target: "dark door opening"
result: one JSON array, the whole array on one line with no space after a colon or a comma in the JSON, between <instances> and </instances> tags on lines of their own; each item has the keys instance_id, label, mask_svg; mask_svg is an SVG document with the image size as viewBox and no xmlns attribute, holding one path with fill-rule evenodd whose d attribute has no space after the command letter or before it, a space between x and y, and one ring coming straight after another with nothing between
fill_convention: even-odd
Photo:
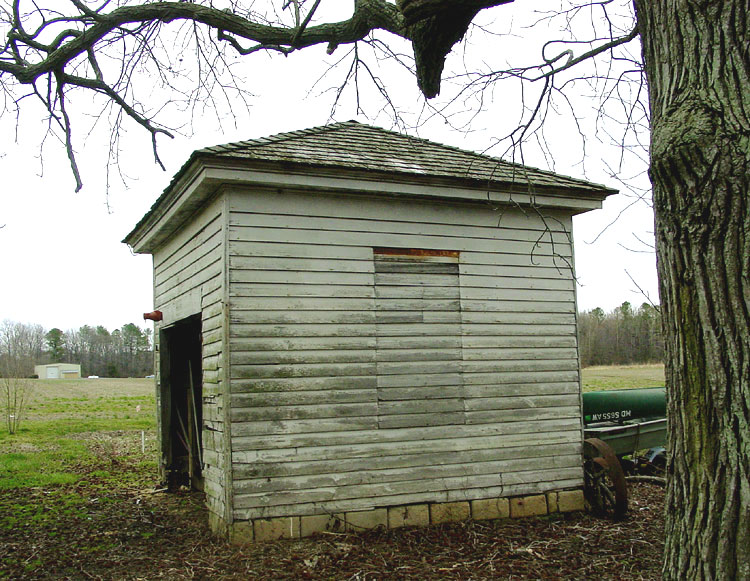
<instances>
[{"instance_id":1,"label":"dark door opening","mask_svg":"<svg viewBox=\"0 0 750 581\"><path fill-rule=\"evenodd\" d=\"M160 331L160 365L162 468L170 490L175 490L183 485L199 490L203 490L202 465L202 347L200 314L182 320L171 326Z\"/></svg>"}]
</instances>

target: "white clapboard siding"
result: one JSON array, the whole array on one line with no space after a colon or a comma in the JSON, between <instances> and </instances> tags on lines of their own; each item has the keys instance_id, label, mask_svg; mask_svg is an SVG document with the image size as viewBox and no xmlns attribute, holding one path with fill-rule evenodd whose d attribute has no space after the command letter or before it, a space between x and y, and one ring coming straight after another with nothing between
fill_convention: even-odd
<instances>
[{"instance_id":1,"label":"white clapboard siding","mask_svg":"<svg viewBox=\"0 0 750 581\"><path fill-rule=\"evenodd\" d=\"M556 210L545 216L504 208L372 199L255 191L250 196L239 190L229 194L228 247L231 396L221 402L231 407L234 515L237 519L356 510L413 502L445 501L531 493L581 485L581 430L570 216Z\"/></svg>"},{"instance_id":2,"label":"white clapboard siding","mask_svg":"<svg viewBox=\"0 0 750 581\"><path fill-rule=\"evenodd\" d=\"M341 403L360 403L373 401L377 394L375 390L359 389L343 390L326 389L328 390L309 390L301 393L293 392L272 392L238 393L231 395L232 409L240 409L244 408L253 409L266 406L313 405L320 406Z\"/></svg>"},{"instance_id":3,"label":"white clapboard siding","mask_svg":"<svg viewBox=\"0 0 750 581\"><path fill-rule=\"evenodd\" d=\"M533 467L538 470L547 469L566 469L580 467L580 456L576 454L566 454L559 451L557 455L528 457L514 459L486 460L476 453L454 454L449 463L435 464L425 463L417 470L412 466L373 470L367 468L355 471L342 471L338 470L329 473L307 474L299 476L287 476L235 479L235 494L243 494L254 495L262 493L272 494L276 492L316 489L337 488L339 496L350 494L353 487L400 483L410 486L414 481L425 480L448 479L464 477L496 475L527 470Z\"/></svg>"},{"instance_id":4,"label":"white clapboard siding","mask_svg":"<svg viewBox=\"0 0 750 581\"><path fill-rule=\"evenodd\" d=\"M230 326L231 339L249 337L258 338L269 337L267 338L298 337L324 338L349 337L353 338L366 337L373 337L373 324L353 324L349 325L341 324L243 324L237 323Z\"/></svg>"},{"instance_id":5,"label":"white clapboard siding","mask_svg":"<svg viewBox=\"0 0 750 581\"><path fill-rule=\"evenodd\" d=\"M215 237L217 232L224 230L223 217L223 208L218 201L206 207L196 218L196 220L188 222L181 230L168 240L154 252L154 268L155 274L179 270L178 267L187 255L194 254L196 249L204 245L209 240Z\"/></svg>"},{"instance_id":6,"label":"white clapboard siding","mask_svg":"<svg viewBox=\"0 0 750 581\"><path fill-rule=\"evenodd\" d=\"M344 339L333 337L295 337L282 339L268 338L233 338L230 343L233 353L262 356L258 352L268 351L272 352L269 356L273 357L275 353L287 351L307 351L324 350L331 351L362 350L369 351L375 348L375 337L351 337Z\"/></svg>"},{"instance_id":7,"label":"white clapboard siding","mask_svg":"<svg viewBox=\"0 0 750 581\"><path fill-rule=\"evenodd\" d=\"M452 237L444 235L410 235L399 233L366 233L355 231L336 232L336 245L371 247L381 246L399 248L432 248L449 251L491 252L496 249L502 249L503 253L514 254L523 254L531 259L535 256L558 256L568 259L572 258L572 248L570 243L559 243L546 240L492 240L477 238ZM265 242L324 246L331 235L330 231L316 230L279 229L250 226L234 226L229 229L230 240L237 242Z\"/></svg>"},{"instance_id":8,"label":"white clapboard siding","mask_svg":"<svg viewBox=\"0 0 750 581\"><path fill-rule=\"evenodd\" d=\"M266 256L238 256L230 256L229 262L230 268L237 271L273 271L305 273L319 272L340 273L373 273L373 263L362 256L351 258L288 257Z\"/></svg>"},{"instance_id":9,"label":"white clapboard siding","mask_svg":"<svg viewBox=\"0 0 750 581\"><path fill-rule=\"evenodd\" d=\"M315 273L332 273L373 274L373 263L369 259L361 257L355 258L299 258L268 256L232 256L230 260L230 268L238 273L237 276L250 277L262 277L262 272L282 272L288 274L300 273L304 275ZM475 276L535 279L569 280L570 276L569 265L547 266L535 264L512 265L492 264L487 265L460 263L461 276Z\"/></svg>"},{"instance_id":10,"label":"white clapboard siding","mask_svg":"<svg viewBox=\"0 0 750 581\"><path fill-rule=\"evenodd\" d=\"M372 249L368 246L351 246L344 244L339 244L337 240L330 239L328 243L293 243L288 241L278 242L268 242L260 240L242 239L229 239L229 252L231 257L246 258L262 257L271 258L350 260L364 260L372 269ZM528 243L528 252L517 254L507 252L503 245L498 243L494 253L491 247L488 252L478 251L462 251L463 264L489 265L497 267L506 266L517 266L537 268L543 268L545 274L549 268L557 272L570 273L571 260L556 253L546 255ZM363 270L368 267L363 265Z\"/></svg>"},{"instance_id":11,"label":"white clapboard siding","mask_svg":"<svg viewBox=\"0 0 750 581\"><path fill-rule=\"evenodd\" d=\"M383 497L396 494L423 494L429 492L460 490L466 494L462 500L470 499L469 490L475 488L502 488L513 485L547 481L556 479L563 480L580 478L582 471L579 457L577 465L565 468L553 467L522 471L512 471L500 474L496 471L486 474L466 474L450 477L418 478L411 480L382 483L345 486L331 485L321 488L307 488L299 490L272 492L241 493L235 490L234 500L236 509L255 507L283 506L286 510L293 504L313 502L320 503L330 501L357 500L356 506L364 501L371 507ZM503 490L502 495L508 494Z\"/></svg>"},{"instance_id":12,"label":"white clapboard siding","mask_svg":"<svg viewBox=\"0 0 750 581\"><path fill-rule=\"evenodd\" d=\"M231 358L232 364L243 365L267 365L290 364L337 363L375 362L375 354L373 349L351 349L297 350L269 351L233 351Z\"/></svg>"},{"instance_id":13,"label":"white clapboard siding","mask_svg":"<svg viewBox=\"0 0 750 581\"><path fill-rule=\"evenodd\" d=\"M360 286L372 286L374 276L370 273L350 272L343 273L333 272L299 271L259 270L245 270L231 269L230 274L230 283L246 283L261 282L265 284L283 285L336 285L340 284Z\"/></svg>"},{"instance_id":14,"label":"white clapboard siding","mask_svg":"<svg viewBox=\"0 0 750 581\"><path fill-rule=\"evenodd\" d=\"M420 201L401 199L390 199L385 203L363 203L363 199L349 196L316 196L312 204L308 194L285 191L280 197L275 190L263 192L254 189L249 196L240 191L230 199L230 210L234 219L243 214L271 214L277 216L285 215L295 217L301 215L328 218L332 216L382 222L388 221L439 224L450 227L461 226L482 226L499 229L534 230L550 229L555 232L570 232L572 227L571 217L564 210L546 209L539 212L521 212L510 210L505 206L495 207L441 203L436 201L426 204Z\"/></svg>"},{"instance_id":15,"label":"white clapboard siding","mask_svg":"<svg viewBox=\"0 0 750 581\"><path fill-rule=\"evenodd\" d=\"M432 427L421 427L371 431L340 431L327 433L321 432L312 442L309 435L295 433L271 435L259 441L255 438L245 438L235 433L232 443L232 450L246 454L257 452L265 457L284 457L289 454L293 455L304 454L308 449L311 459L317 454L322 458L349 457L339 455L349 449L358 451L373 446L383 446L383 456L396 448L400 449L415 444L421 446L421 450L443 449L446 440L460 442L465 438L483 440L499 446L498 439L507 440L509 446L530 442L529 433L546 437L568 434L571 442L581 446L581 418L555 418L544 420L533 420L517 423L467 425L462 427L459 434L455 431ZM258 457L247 455L248 461L255 461ZM239 455L240 459L247 456Z\"/></svg>"},{"instance_id":16,"label":"white clapboard siding","mask_svg":"<svg viewBox=\"0 0 750 581\"><path fill-rule=\"evenodd\" d=\"M308 446L292 448L281 446L281 442L274 442L274 447L255 450L243 450L239 444L232 457L238 469L253 472L256 466L263 469L284 471L283 465L289 464L292 471L295 465L302 466L313 465L318 462L347 461L339 469L343 471L352 470L350 462L359 458L370 463L368 468L372 468L373 459L391 457L393 462L401 462L400 458L409 465L419 465L420 459L428 455L454 455L467 452L497 454L497 458L523 458L527 449L534 456L552 454L547 450L555 446L580 445L580 438L574 430L551 433L542 432L530 443L528 433L488 434L473 434L463 437L453 435L427 439L414 441L375 441L338 443L328 439L317 446ZM391 432L400 432L403 440L403 432L426 432L437 428L415 428L385 431L386 436ZM477 426L468 426L461 431L468 432ZM395 446L399 446L399 454L394 454ZM351 434L356 438L364 433Z\"/></svg>"},{"instance_id":17,"label":"white clapboard siding","mask_svg":"<svg viewBox=\"0 0 750 581\"><path fill-rule=\"evenodd\" d=\"M487 266L497 268L511 267L542 268L540 272L547 275L551 269L570 277L572 261L564 252L558 252L559 248L555 247L555 251L549 254L540 251L538 247L525 254L518 254L506 253L499 244L495 252L471 251L462 251L462 265L466 265L467 269L470 265L481 266Z\"/></svg>"},{"instance_id":18,"label":"white clapboard siding","mask_svg":"<svg viewBox=\"0 0 750 581\"><path fill-rule=\"evenodd\" d=\"M233 467L236 480L264 479L278 477L298 477L308 475L347 473L372 470L373 458L377 458L378 467L382 470L400 468L420 469L424 467L455 464L468 458L473 462L483 462L515 460L523 460L567 454L570 450L569 441L565 441L561 438L541 438L532 446L503 447L491 445L487 442L477 442L478 449L455 448L425 453L423 447L408 448L405 444L398 455L394 455L392 450L382 448L368 454L363 453L344 459L343 455L331 460L315 458L308 460L299 457L285 458L267 457L266 461L246 462L237 462Z\"/></svg>"},{"instance_id":19,"label":"white clapboard siding","mask_svg":"<svg viewBox=\"0 0 750 581\"><path fill-rule=\"evenodd\" d=\"M495 226L483 227L464 225L461 229L452 228L448 225L423 222L408 222L404 221L348 219L337 215L335 227L336 231L361 232L368 232L380 234L389 234L398 232L412 236L438 236L452 238L508 241L548 242L552 244L570 244L571 237L563 231L545 230L541 223L537 229L527 229L499 228ZM315 232L331 230L331 217L276 215L252 213L236 215L230 220L230 227L244 228L250 224L254 227L281 230L290 229Z\"/></svg>"},{"instance_id":20,"label":"white clapboard siding","mask_svg":"<svg viewBox=\"0 0 750 581\"><path fill-rule=\"evenodd\" d=\"M375 375L371 373L363 376L306 377L302 378L288 378L232 379L232 393L281 392L291 391L295 392L299 391L333 389L376 389L377 383Z\"/></svg>"},{"instance_id":21,"label":"white clapboard siding","mask_svg":"<svg viewBox=\"0 0 750 581\"><path fill-rule=\"evenodd\" d=\"M308 311L323 312L336 311L359 312L371 312L373 303L370 296L358 298L348 298L334 297L314 298L306 297L302 298L290 297L247 297L239 296L234 301L233 316L236 310L238 317L241 312L277 310L283 310L293 312Z\"/></svg>"},{"instance_id":22,"label":"white clapboard siding","mask_svg":"<svg viewBox=\"0 0 750 581\"><path fill-rule=\"evenodd\" d=\"M370 324L374 322L376 317L373 311L334 312L320 311L304 311L296 312L292 310L269 310L263 311L234 311L231 319L233 323L243 324Z\"/></svg>"},{"instance_id":23,"label":"white clapboard siding","mask_svg":"<svg viewBox=\"0 0 750 581\"><path fill-rule=\"evenodd\" d=\"M229 249L230 257L259 257L305 259L309 258L337 260L357 260L368 261L372 269L371 261L372 253L371 248L363 246L357 247L340 244L335 240L330 240L328 244L299 244L286 241L279 242L266 242L258 240L230 238L229 243Z\"/></svg>"},{"instance_id":24,"label":"white clapboard siding","mask_svg":"<svg viewBox=\"0 0 750 581\"><path fill-rule=\"evenodd\" d=\"M171 288L195 272L202 270L215 254L215 250L223 244L223 234L221 223L217 221L208 225L204 231L198 234L196 238L180 250L180 258L174 262L168 260L162 263L159 268L155 269L154 276L157 289L166 288Z\"/></svg>"},{"instance_id":25,"label":"white clapboard siding","mask_svg":"<svg viewBox=\"0 0 750 581\"><path fill-rule=\"evenodd\" d=\"M579 380L579 375L577 370L570 370L568 371L535 371L534 373L509 371L489 373L470 373L464 372L464 381L465 385L496 385L515 384L523 382L573 382L577 383Z\"/></svg>"},{"instance_id":26,"label":"white clapboard siding","mask_svg":"<svg viewBox=\"0 0 750 581\"><path fill-rule=\"evenodd\" d=\"M316 285L307 285L303 283L291 284L263 283L265 282L243 283L234 282L230 287L230 297L311 297L322 298L326 297L339 298L367 298L371 296L372 287L361 285L349 285L345 284L331 285L320 284Z\"/></svg>"}]
</instances>

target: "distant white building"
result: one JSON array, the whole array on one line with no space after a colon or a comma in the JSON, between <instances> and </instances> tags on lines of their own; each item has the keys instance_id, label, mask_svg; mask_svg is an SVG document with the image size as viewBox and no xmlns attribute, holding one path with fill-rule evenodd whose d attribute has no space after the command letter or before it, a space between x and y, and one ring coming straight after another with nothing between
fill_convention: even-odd
<instances>
[{"instance_id":1,"label":"distant white building","mask_svg":"<svg viewBox=\"0 0 750 581\"><path fill-rule=\"evenodd\" d=\"M59 363L53 363L55 364L39 365L35 365L35 373L39 379L77 379L81 378L81 364Z\"/></svg>"}]
</instances>

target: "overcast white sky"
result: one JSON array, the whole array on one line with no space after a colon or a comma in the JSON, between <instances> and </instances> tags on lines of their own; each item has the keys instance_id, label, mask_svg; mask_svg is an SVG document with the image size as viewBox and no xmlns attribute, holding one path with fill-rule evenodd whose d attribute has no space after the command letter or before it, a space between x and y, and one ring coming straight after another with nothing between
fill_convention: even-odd
<instances>
[{"instance_id":1,"label":"overcast white sky","mask_svg":"<svg viewBox=\"0 0 750 581\"><path fill-rule=\"evenodd\" d=\"M329 121L331 95L307 91L321 72L322 49L291 57L270 59L260 55L247 60L245 72L251 80L250 89L256 94L248 115L238 115L236 128L230 119L220 128L214 116L199 116L190 136L161 141L161 152L167 169L164 173L151 161L149 136L132 126L124 138L127 153L122 168L127 175L126 186L113 175L107 197L104 167L107 135L102 124L86 138L88 102L81 98L77 114L81 118L77 146L85 187L80 193L74 193L74 183L62 146L48 139L42 161L39 156L43 111L33 106L23 111L18 134L14 117L0 117L0 227L0 257L0 318L66 329L102 324L111 330L131 321L143 326L142 313L152 310L151 257L134 255L120 242L149 208L193 149L324 124ZM642 202L633 206L600 235L633 199L616 195L607 201L603 210L591 212L574 219L579 309L599 307L610 310L625 301L638 305L647 300L626 272L658 303L654 253L631 251L625 247L645 250L635 237L648 239L653 229L651 210ZM467 136L436 120L420 129L419 136L466 149L484 150L508 120L514 95L497 92L487 100L492 104L474 123L475 132ZM550 128L551 140L558 140L555 171L620 188L608 175L604 161L613 151L595 142L589 143L585 177L577 162L581 147L565 133L571 129L562 124ZM351 98L336 113L334 121L354 119L391 128L387 114L377 114L381 106L374 101L366 116L357 113ZM385 81L403 95L400 102L413 103L411 113L418 113L421 107L412 80L395 73ZM527 149L526 163L548 169L543 157ZM480 51L470 42L466 54ZM631 174L644 168L627 168Z\"/></svg>"}]
</instances>

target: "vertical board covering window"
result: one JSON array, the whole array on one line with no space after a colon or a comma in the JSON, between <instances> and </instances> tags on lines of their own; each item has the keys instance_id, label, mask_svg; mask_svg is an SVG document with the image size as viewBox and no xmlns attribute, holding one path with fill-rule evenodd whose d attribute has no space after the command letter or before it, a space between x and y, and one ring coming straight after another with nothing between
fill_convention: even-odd
<instances>
[{"instance_id":1,"label":"vertical board covering window","mask_svg":"<svg viewBox=\"0 0 750 581\"><path fill-rule=\"evenodd\" d=\"M460 321L459 252L402 249L374 248L377 362L378 424L380 428L398 428L465 424L465 413L462 372L462 326Z\"/></svg>"}]
</instances>

